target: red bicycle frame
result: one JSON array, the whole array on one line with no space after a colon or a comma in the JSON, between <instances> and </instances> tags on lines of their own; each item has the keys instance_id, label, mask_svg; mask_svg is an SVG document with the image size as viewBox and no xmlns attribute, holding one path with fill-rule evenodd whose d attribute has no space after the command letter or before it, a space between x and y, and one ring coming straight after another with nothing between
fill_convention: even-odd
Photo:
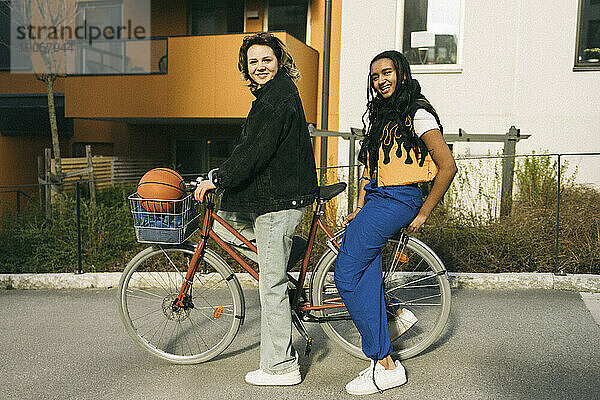
<instances>
[{"instance_id":1,"label":"red bicycle frame","mask_svg":"<svg viewBox=\"0 0 600 400\"><path fill-rule=\"evenodd\" d=\"M257 248L246 238L232 227L214 211L214 193L207 193L206 206L200 240L197 245L189 265L187 273L177 298L172 305L174 310L184 307L185 299L193 284L193 278L197 271L198 261L204 252L207 240L210 237L222 248L238 262L240 266L248 272L254 279L259 280L259 273L252 268L240 255L237 251L230 247L212 228L214 221L220 224L229 231L253 252L257 254ZM305 280L309 261L318 227L329 237L332 243L339 249L339 243L335 240L335 236L321 220L321 216L325 214L323 210L326 201L319 201L313 214L307 247L298 279L297 288L302 288ZM298 310L305 311L343 307L342 303L313 306L306 302L300 306ZM293 308L298 308L301 290L296 290L292 303ZM342 298L327 299L327 302L340 302Z\"/></svg>"}]
</instances>

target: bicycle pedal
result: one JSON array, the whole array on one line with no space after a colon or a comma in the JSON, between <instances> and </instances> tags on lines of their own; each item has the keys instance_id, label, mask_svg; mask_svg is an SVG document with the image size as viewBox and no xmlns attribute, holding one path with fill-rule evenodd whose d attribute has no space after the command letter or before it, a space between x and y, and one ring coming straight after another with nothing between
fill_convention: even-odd
<instances>
[{"instance_id":1,"label":"bicycle pedal","mask_svg":"<svg viewBox=\"0 0 600 400\"><path fill-rule=\"evenodd\" d=\"M312 338L310 337L309 336L306 342L305 351L304 353L305 357L308 357L311 351L312 345Z\"/></svg>"}]
</instances>

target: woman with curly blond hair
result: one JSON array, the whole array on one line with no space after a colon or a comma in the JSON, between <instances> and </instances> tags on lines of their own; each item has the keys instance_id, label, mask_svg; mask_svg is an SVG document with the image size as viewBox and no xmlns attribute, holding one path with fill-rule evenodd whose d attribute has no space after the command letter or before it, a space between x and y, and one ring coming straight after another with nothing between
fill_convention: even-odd
<instances>
[{"instance_id":1,"label":"woman with curly blond hair","mask_svg":"<svg viewBox=\"0 0 600 400\"><path fill-rule=\"evenodd\" d=\"M311 142L303 108L298 91L293 81L300 77L292 57L285 45L269 32L244 37L239 53L238 67L255 98L247 117L238 142L231 155L212 176L212 180L200 183L194 195L201 201L206 191L217 188L224 191L219 214L248 239L255 239L258 254L243 252L258 262L260 271L259 290L261 309L260 369L246 373L245 382L255 385L294 385L301 382L297 355L292 346L292 324L286 271L292 243L292 237L305 208L315 200L317 189L316 170ZM214 228L220 236L236 245L242 244L231 233L218 224Z\"/></svg>"}]
</instances>

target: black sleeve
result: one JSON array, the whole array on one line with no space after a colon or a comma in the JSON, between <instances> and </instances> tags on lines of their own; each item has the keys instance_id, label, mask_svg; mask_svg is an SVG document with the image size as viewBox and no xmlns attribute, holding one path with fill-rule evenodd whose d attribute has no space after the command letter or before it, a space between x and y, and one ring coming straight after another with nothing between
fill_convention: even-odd
<instances>
[{"instance_id":1,"label":"black sleeve","mask_svg":"<svg viewBox=\"0 0 600 400\"><path fill-rule=\"evenodd\" d=\"M280 103L276 108L265 103L247 119L241 140L234 149L231 155L220 167L212 182L218 187L224 189L236 186L266 165L276 151L282 134L294 111Z\"/></svg>"}]
</instances>

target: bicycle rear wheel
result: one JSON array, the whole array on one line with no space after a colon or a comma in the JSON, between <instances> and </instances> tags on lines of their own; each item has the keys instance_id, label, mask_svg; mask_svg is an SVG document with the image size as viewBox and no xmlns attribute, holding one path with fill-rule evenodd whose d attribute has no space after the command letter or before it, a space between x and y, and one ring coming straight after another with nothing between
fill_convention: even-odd
<instances>
[{"instance_id":1,"label":"bicycle rear wheel","mask_svg":"<svg viewBox=\"0 0 600 400\"><path fill-rule=\"evenodd\" d=\"M199 264L193 280L192 296L183 308L174 311L172 306L179 293L195 248L190 242L177 246L167 246L155 245L144 250L136 255L123 272L120 282L120 315L127 331L137 344L154 355L174 363L183 364L199 363L212 359L228 347L237 333L244 315L244 300L240 285L228 265L209 249L205 249L205 253Z\"/></svg>"},{"instance_id":2,"label":"bicycle rear wheel","mask_svg":"<svg viewBox=\"0 0 600 400\"><path fill-rule=\"evenodd\" d=\"M436 341L442 332L448 319L451 303L450 289L443 264L431 249L418 240L410 237L405 243L391 238L382 250L383 261L384 287L389 319L395 317L394 309L407 308L419 319L410 329L392 342L393 354L402 360L413 357L423 351ZM315 316L332 319L321 323L321 327L330 338L354 356L367 359L361 349L361 337L350 317L339 296L334 280L336 253L330 250L321 258L315 273L311 291L313 306L342 306L315 311Z\"/></svg>"}]
</instances>

